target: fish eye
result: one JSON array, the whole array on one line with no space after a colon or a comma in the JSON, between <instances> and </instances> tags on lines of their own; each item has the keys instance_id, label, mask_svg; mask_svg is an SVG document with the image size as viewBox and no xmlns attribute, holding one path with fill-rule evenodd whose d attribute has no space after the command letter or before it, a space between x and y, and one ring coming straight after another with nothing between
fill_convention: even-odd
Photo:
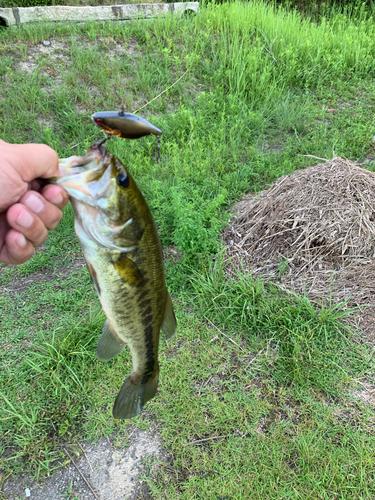
<instances>
[{"instance_id":1,"label":"fish eye","mask_svg":"<svg viewBox=\"0 0 375 500\"><path fill-rule=\"evenodd\" d=\"M129 178L126 173L119 173L117 176L117 182L120 187L126 188L129 186L130 182Z\"/></svg>"}]
</instances>

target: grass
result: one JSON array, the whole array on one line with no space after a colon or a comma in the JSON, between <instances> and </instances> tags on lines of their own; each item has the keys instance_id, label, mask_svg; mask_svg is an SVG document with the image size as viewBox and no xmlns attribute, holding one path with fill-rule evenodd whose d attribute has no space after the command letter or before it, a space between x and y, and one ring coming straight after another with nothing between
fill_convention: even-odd
<instances>
[{"instance_id":1,"label":"grass","mask_svg":"<svg viewBox=\"0 0 375 500\"><path fill-rule=\"evenodd\" d=\"M1 80L0 137L11 142L44 142L55 148L61 157L80 154L102 133L89 120L94 111L118 108L124 101L128 110L136 110L187 72L183 79L140 113L163 130L161 165L154 162L155 142L151 137L133 141L111 140L107 146L130 167L154 214L164 248L175 244L183 257L166 261L167 282L174 299L180 331L168 347L162 339L161 354L162 376L158 396L132 424L145 428L156 422L173 462L146 477L153 498L185 499L222 497L263 499L372 498L374 458L373 410L352 395L359 382L373 380L373 347L353 341L353 334L341 321L349 312L341 306L312 305L307 298L285 293L276 287L240 273L236 280L227 279L218 236L229 218L228 207L245 192L260 190L278 177L316 162L305 154L331 158L334 153L374 166L374 68L375 32L371 9L336 10L315 24L295 13L258 2L203 6L196 18L167 18L123 24L43 25L0 31L0 76ZM64 462L63 445L124 431L130 423L113 420L110 412L117 391L132 363L127 352L108 363L99 362L93 353L104 318L85 267L75 265L80 252L73 230L73 213L68 206L62 222L33 259L18 268L2 267L0 274L1 293L0 448L2 479L25 469L42 478ZM42 46L43 39L52 41L48 48Z\"/></svg>"}]
</instances>

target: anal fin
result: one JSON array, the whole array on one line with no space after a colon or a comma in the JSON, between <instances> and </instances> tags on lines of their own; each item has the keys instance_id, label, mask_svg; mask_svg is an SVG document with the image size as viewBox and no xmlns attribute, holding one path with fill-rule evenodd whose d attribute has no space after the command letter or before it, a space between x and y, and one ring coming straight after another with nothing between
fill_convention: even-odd
<instances>
[{"instance_id":1,"label":"anal fin","mask_svg":"<svg viewBox=\"0 0 375 500\"><path fill-rule=\"evenodd\" d=\"M102 330L102 334L99 339L96 351L96 355L99 360L103 361L107 361L111 359L121 352L124 348L125 344L117 335L111 328L107 319Z\"/></svg>"},{"instance_id":2,"label":"anal fin","mask_svg":"<svg viewBox=\"0 0 375 500\"><path fill-rule=\"evenodd\" d=\"M166 339L170 339L175 335L177 327L177 323L175 315L171 298L169 292L167 293L164 316L162 324L161 329L166 338Z\"/></svg>"}]
</instances>

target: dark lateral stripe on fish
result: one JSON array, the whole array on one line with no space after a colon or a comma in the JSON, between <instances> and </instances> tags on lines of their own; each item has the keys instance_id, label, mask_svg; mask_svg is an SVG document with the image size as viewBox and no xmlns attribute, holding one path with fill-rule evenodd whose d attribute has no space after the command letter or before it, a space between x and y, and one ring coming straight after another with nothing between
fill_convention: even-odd
<instances>
[{"instance_id":1,"label":"dark lateral stripe on fish","mask_svg":"<svg viewBox=\"0 0 375 500\"><path fill-rule=\"evenodd\" d=\"M146 351L145 355L146 359L146 364L143 378L141 383L145 383L149 380L155 369L155 359L153 331L153 324L152 305L151 300L148 296L148 290L143 290L138 294L138 298L142 300L138 303L143 305L141 313L141 320L144 327L145 343Z\"/></svg>"},{"instance_id":2,"label":"dark lateral stripe on fish","mask_svg":"<svg viewBox=\"0 0 375 500\"><path fill-rule=\"evenodd\" d=\"M143 316L142 319L142 323L146 329L151 323L152 326L152 322L153 318L152 314L148 314L147 316Z\"/></svg>"},{"instance_id":3,"label":"dark lateral stripe on fish","mask_svg":"<svg viewBox=\"0 0 375 500\"><path fill-rule=\"evenodd\" d=\"M145 327L144 334L145 332L146 358L147 362L146 363L144 375L142 379L142 384L146 383L151 377L154 371L155 367L155 358L154 349L153 334L153 330L152 323Z\"/></svg>"},{"instance_id":4,"label":"dark lateral stripe on fish","mask_svg":"<svg viewBox=\"0 0 375 500\"><path fill-rule=\"evenodd\" d=\"M140 300L144 298L147 294L148 296L148 291L147 289L143 289L148 282L149 280L143 276L142 280L141 281L137 283L137 287L141 290L138 297Z\"/></svg>"},{"instance_id":5,"label":"dark lateral stripe on fish","mask_svg":"<svg viewBox=\"0 0 375 500\"><path fill-rule=\"evenodd\" d=\"M152 323L153 319L152 310L152 302L149 296L149 290L145 286L149 281L144 275L141 281L137 285L138 290L137 292L138 304L140 308L141 312L142 323L145 329L144 331L145 337L147 366L146 373L151 374L154 369L154 349L153 332ZM152 367L151 372L150 369L151 365Z\"/></svg>"},{"instance_id":6,"label":"dark lateral stripe on fish","mask_svg":"<svg viewBox=\"0 0 375 500\"><path fill-rule=\"evenodd\" d=\"M146 310L151 304L151 300L147 297L140 302L139 303L139 308L142 310Z\"/></svg>"},{"instance_id":7,"label":"dark lateral stripe on fish","mask_svg":"<svg viewBox=\"0 0 375 500\"><path fill-rule=\"evenodd\" d=\"M149 302L146 309L142 309L142 318L144 318L152 313L152 311L151 302Z\"/></svg>"},{"instance_id":8,"label":"dark lateral stripe on fish","mask_svg":"<svg viewBox=\"0 0 375 500\"><path fill-rule=\"evenodd\" d=\"M150 297L149 296L149 290L145 289L143 290L137 290L136 294L137 294L138 305L141 311L141 314L144 315L146 310L149 308L147 307L152 307L152 302Z\"/></svg>"}]
</instances>

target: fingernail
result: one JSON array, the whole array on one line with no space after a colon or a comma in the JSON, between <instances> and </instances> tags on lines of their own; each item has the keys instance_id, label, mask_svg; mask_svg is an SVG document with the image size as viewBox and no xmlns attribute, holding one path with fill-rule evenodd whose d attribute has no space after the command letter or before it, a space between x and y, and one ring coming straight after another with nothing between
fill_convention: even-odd
<instances>
[{"instance_id":1,"label":"fingernail","mask_svg":"<svg viewBox=\"0 0 375 500\"><path fill-rule=\"evenodd\" d=\"M43 210L44 206L43 202L35 195L31 194L24 203L27 207L35 213L37 214Z\"/></svg>"},{"instance_id":2,"label":"fingernail","mask_svg":"<svg viewBox=\"0 0 375 500\"><path fill-rule=\"evenodd\" d=\"M24 247L27 243L27 241L23 234L20 233L16 239L16 244L20 247Z\"/></svg>"},{"instance_id":3,"label":"fingernail","mask_svg":"<svg viewBox=\"0 0 375 500\"><path fill-rule=\"evenodd\" d=\"M58 194L50 200L53 204L58 205L60 205L63 201L63 197L60 192L59 194Z\"/></svg>"},{"instance_id":4,"label":"fingernail","mask_svg":"<svg viewBox=\"0 0 375 500\"><path fill-rule=\"evenodd\" d=\"M26 228L30 227L33 222L33 217L28 211L23 209L20 214L16 220L17 223L21 226L25 228Z\"/></svg>"}]
</instances>

